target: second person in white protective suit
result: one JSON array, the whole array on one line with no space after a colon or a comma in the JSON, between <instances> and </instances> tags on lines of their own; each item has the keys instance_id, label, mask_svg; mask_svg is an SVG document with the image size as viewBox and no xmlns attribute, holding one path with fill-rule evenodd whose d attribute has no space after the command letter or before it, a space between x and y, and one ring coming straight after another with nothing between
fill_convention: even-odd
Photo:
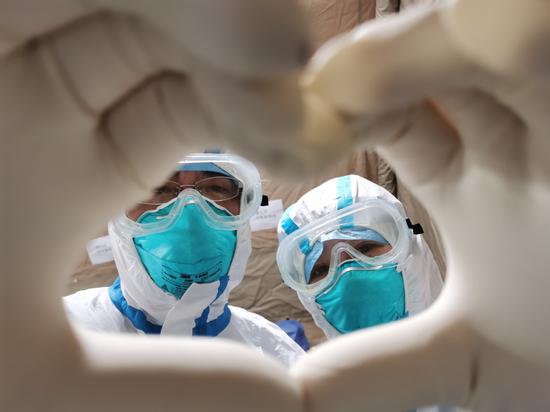
<instances>
[{"instance_id":1,"label":"second person in white protective suit","mask_svg":"<svg viewBox=\"0 0 550 412\"><path fill-rule=\"evenodd\" d=\"M302 304L309 311L318 327L322 329L328 338L335 338L343 334L399 320L416 314L427 308L435 299L442 289L442 279L431 252L421 236L421 225L414 225L407 219L402 204L387 190L359 176L349 175L329 180L305 194L285 211L279 223L278 230L280 242L277 255L277 262L285 283L296 291ZM454 408L431 406L415 410L419 412L453 412Z\"/></svg>"},{"instance_id":2,"label":"second person in white protective suit","mask_svg":"<svg viewBox=\"0 0 550 412\"><path fill-rule=\"evenodd\" d=\"M285 283L296 291L302 303L311 314L318 327L322 329L328 338L412 316L427 308L437 297L442 287L442 279L431 252L420 234L420 225L414 225L407 219L401 203L385 189L359 176L351 175L332 179L311 190L286 210L280 221L278 229L280 243L277 256L277 261Z\"/></svg>"},{"instance_id":3,"label":"second person in white protective suit","mask_svg":"<svg viewBox=\"0 0 550 412\"><path fill-rule=\"evenodd\" d=\"M230 154L196 154L188 156L178 164L176 170L166 183L155 190L152 196L110 222L108 228L113 247L113 252L119 276L111 287L88 289L63 298L65 307L72 322L97 331L171 335L220 337L244 343L278 359L285 365L291 365L304 351L277 326L258 315L228 304L229 294L242 280L251 250L251 241L249 221L260 205L262 196L260 179L257 169L245 159Z\"/></svg>"}]
</instances>

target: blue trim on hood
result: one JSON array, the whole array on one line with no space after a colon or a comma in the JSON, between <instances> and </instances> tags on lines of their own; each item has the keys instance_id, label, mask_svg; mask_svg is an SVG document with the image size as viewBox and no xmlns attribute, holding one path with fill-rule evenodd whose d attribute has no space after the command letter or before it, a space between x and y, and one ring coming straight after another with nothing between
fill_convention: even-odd
<instances>
[{"instance_id":1,"label":"blue trim on hood","mask_svg":"<svg viewBox=\"0 0 550 412\"><path fill-rule=\"evenodd\" d=\"M339 177L337 181L337 200L338 198L337 210L340 210L352 205L353 201L351 190L351 176L347 176ZM348 228L353 227L353 216L349 215L341 219L340 227L344 229L344 228Z\"/></svg>"},{"instance_id":2,"label":"blue trim on hood","mask_svg":"<svg viewBox=\"0 0 550 412\"><path fill-rule=\"evenodd\" d=\"M108 290L110 299L114 305L132 324L135 328L142 331L147 334L160 334L162 327L153 323L148 320L143 312L129 305L122 293L120 281L118 276Z\"/></svg>"},{"instance_id":3,"label":"blue trim on hood","mask_svg":"<svg viewBox=\"0 0 550 412\"><path fill-rule=\"evenodd\" d=\"M108 290L109 296L114 305L132 324L137 329L142 331L147 334L160 334L163 327L148 321L144 312L129 305L122 293L120 279L118 276ZM231 319L231 312L227 303L225 305L223 313L217 318L207 322L210 307L205 308L201 315L195 321L195 326L192 331L192 336L208 336L215 337L227 327ZM220 285L214 301L220 297L227 287L229 280L229 276L224 276L220 281Z\"/></svg>"},{"instance_id":4,"label":"blue trim on hood","mask_svg":"<svg viewBox=\"0 0 550 412\"><path fill-rule=\"evenodd\" d=\"M231 318L231 312L227 303L226 303L222 314L217 318L210 321L207 321L210 309L210 307L205 308L200 317L195 320L195 326L192 331L192 336L206 336L215 337L225 329L229 323ZM227 287L230 278L226 275L220 279L220 283L217 294L213 301L217 300L220 297Z\"/></svg>"}]
</instances>

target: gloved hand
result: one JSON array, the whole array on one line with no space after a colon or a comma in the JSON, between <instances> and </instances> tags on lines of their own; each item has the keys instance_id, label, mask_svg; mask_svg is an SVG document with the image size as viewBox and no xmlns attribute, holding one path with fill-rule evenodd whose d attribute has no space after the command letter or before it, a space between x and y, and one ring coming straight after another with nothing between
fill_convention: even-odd
<instances>
[{"instance_id":1,"label":"gloved hand","mask_svg":"<svg viewBox=\"0 0 550 412\"><path fill-rule=\"evenodd\" d=\"M398 16L368 24L327 44L314 58L307 76L307 89L331 104L349 123L359 144L375 145L431 213L442 232L449 266L446 287L436 304L425 313L405 321L346 336L321 347L307 355L292 372L303 383L312 411L401 411L424 405L461 405L479 411L541 411L550 409L550 327L548 323L550 279L550 208L550 1L465 0L451 3L438 10L416 9Z\"/></svg>"},{"instance_id":2,"label":"gloved hand","mask_svg":"<svg viewBox=\"0 0 550 412\"><path fill-rule=\"evenodd\" d=\"M57 299L84 240L116 210L142 197L146 188L161 180L179 156L178 136L192 146L193 136L209 136L212 129L231 126L231 110L238 124L250 108L254 127L242 126L245 133L267 130L266 140L302 124L301 99L292 79L303 49L300 24L280 24L295 15L285 2L217 1L214 5L226 8L214 24L203 20L213 2L110 2L108 6L63 1L1 3L0 90L5 196L3 236L10 241L3 247L5 324L11 327L2 335L2 410L61 410L150 409L253 410L300 410L303 394L313 410L343 409L400 410L423 403L459 403L483 409L546 410L549 355L544 344L549 333L544 327L547 256L542 245L549 244L543 205L548 204L548 141L543 138L548 89L539 78L547 68L547 2L464 1L454 11L406 17L370 26L356 50L344 41L319 54L304 101L316 102L317 112L307 107L304 140L314 147L349 146L338 138L344 117L351 122L355 133L373 143L384 143L384 153L433 213L444 234L450 260L449 285L435 308L409 321L342 338L310 354L293 372L303 385L304 393L273 363L237 346L220 342L161 340L83 333L84 352L72 338ZM220 97L220 105L207 85L217 70L234 99ZM236 36L229 31L242 10L256 7ZM487 111L479 116L460 100L481 105ZM419 102L430 95L439 115ZM341 82L343 102L336 96L334 78ZM503 139L491 127L502 127L512 139ZM502 242L504 230L518 243ZM295 161L306 154L300 141ZM321 127L323 119L329 118L331 127ZM100 195L110 201L92 203ZM329 109L332 102L341 116ZM236 128L227 135L238 138ZM472 84L482 91L470 92Z\"/></svg>"},{"instance_id":3,"label":"gloved hand","mask_svg":"<svg viewBox=\"0 0 550 412\"><path fill-rule=\"evenodd\" d=\"M0 341L0 411L68 411L197 409L261 410L265 404L275 404L282 410L294 410L299 406L298 391L279 366L249 350L224 342L183 341L83 334L84 352L69 330L60 299L70 272L75 266L86 240L98 232L108 219L141 198L168 175L176 161L193 150L223 146L221 122L215 112L206 110L207 101L225 100L224 113L239 123L248 107L241 102L240 94L273 112L290 110L284 129L301 126L301 113L291 111L293 98L300 99L296 74L307 58L308 42L302 15L292 0L234 0L194 1L102 0L0 1L0 135L2 139L2 318L4 326ZM291 103L282 106L276 91L257 94L251 84L269 85L294 81L293 95L283 97ZM218 76L231 82L230 90L208 89L197 77L205 73L217 83ZM245 131L271 119L250 117L250 122L238 124ZM277 123L261 127L278 135Z\"/></svg>"}]
</instances>

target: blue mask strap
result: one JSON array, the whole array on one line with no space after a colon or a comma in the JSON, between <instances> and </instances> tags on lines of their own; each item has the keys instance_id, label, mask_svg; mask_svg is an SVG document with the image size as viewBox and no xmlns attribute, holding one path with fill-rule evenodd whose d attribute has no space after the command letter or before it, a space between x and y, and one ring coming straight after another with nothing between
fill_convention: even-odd
<instances>
[{"instance_id":1,"label":"blue mask strap","mask_svg":"<svg viewBox=\"0 0 550 412\"><path fill-rule=\"evenodd\" d=\"M132 324L135 328L142 331L147 334L160 334L162 327L152 323L148 320L143 312L129 305L126 300L121 291L120 279L118 276L108 290L110 299L114 305Z\"/></svg>"}]
</instances>

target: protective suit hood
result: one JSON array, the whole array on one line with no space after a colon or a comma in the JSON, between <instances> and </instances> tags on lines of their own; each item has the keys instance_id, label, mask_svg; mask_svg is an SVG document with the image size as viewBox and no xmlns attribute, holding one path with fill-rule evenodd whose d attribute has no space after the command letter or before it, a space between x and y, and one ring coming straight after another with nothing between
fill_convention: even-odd
<instances>
[{"instance_id":1,"label":"protective suit hood","mask_svg":"<svg viewBox=\"0 0 550 412\"><path fill-rule=\"evenodd\" d=\"M180 299L161 290L150 278L140 259L132 238L132 234L126 232L121 220L127 217L121 216L109 223L108 228L113 247L113 253L120 279L120 290L124 299L130 307L142 312L150 323L162 326L161 334L201 335L205 332L198 332L208 324L213 325L217 322L221 325L209 329L207 335L217 335L230 320L223 320L223 316L231 316L227 308L229 294L242 280L251 250L250 226L246 224L237 230L237 241L234 255L228 273L228 281L219 280L211 283L203 284L193 284ZM135 328L140 329L139 325L134 323Z\"/></svg>"},{"instance_id":2,"label":"protective suit hood","mask_svg":"<svg viewBox=\"0 0 550 412\"><path fill-rule=\"evenodd\" d=\"M338 210L342 209L343 198L347 206L356 204L367 199L379 198L394 205L405 219L406 215L401 202L385 189L359 176L351 175L332 179L324 183L305 194L294 204L287 208L280 221L278 227L279 241L300 228ZM436 298L442 289L442 278L428 246L420 235L413 235L410 254L402 268L405 293L405 306L410 317L427 308ZM314 297L297 291L299 299L312 316L317 326L324 331L325 335L329 338L337 337L341 334L328 322Z\"/></svg>"}]
</instances>

